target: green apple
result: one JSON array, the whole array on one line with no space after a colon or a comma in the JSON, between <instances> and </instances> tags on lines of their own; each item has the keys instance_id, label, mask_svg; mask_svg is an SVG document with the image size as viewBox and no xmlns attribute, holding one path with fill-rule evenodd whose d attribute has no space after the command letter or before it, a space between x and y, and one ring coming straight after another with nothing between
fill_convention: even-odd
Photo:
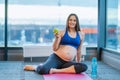
<instances>
[{"instance_id":1,"label":"green apple","mask_svg":"<svg viewBox=\"0 0 120 80\"><path fill-rule=\"evenodd\" d=\"M54 28L53 33L57 34L59 31L57 28Z\"/></svg>"}]
</instances>

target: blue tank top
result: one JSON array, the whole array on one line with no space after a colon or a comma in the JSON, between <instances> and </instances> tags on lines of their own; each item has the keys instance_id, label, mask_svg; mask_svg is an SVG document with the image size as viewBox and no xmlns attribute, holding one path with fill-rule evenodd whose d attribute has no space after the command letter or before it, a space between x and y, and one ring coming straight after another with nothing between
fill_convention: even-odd
<instances>
[{"instance_id":1,"label":"blue tank top","mask_svg":"<svg viewBox=\"0 0 120 80\"><path fill-rule=\"evenodd\" d=\"M78 31L76 36L77 37L73 38L68 35L67 29L64 35L61 39L61 40L60 44L63 45L69 45L75 47L77 49L79 47L80 43L80 37L78 33Z\"/></svg>"}]
</instances>

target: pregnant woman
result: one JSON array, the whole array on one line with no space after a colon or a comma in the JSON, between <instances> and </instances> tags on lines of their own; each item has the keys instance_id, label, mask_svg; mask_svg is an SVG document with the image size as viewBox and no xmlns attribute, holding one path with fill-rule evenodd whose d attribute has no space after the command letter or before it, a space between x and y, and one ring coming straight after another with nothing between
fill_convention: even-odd
<instances>
[{"instance_id":1,"label":"pregnant woman","mask_svg":"<svg viewBox=\"0 0 120 80\"><path fill-rule=\"evenodd\" d=\"M81 48L84 38L84 34L85 33L81 32L79 22L78 16L75 14L73 13L69 15L66 23L66 27L65 30L62 30L57 33L54 33L55 37L55 40L53 44L53 51L54 51L42 65L38 65L35 67L32 65L25 65L24 70L36 71L37 73L41 74L45 74L62 73L73 73L78 74L87 70L87 65L81 62ZM76 61L73 60L75 59Z\"/></svg>"}]
</instances>

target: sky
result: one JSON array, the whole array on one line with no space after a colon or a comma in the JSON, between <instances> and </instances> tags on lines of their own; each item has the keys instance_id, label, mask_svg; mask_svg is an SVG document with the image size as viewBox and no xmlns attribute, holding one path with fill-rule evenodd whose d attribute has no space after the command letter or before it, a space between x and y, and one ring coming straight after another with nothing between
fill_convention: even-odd
<instances>
[{"instance_id":1,"label":"sky","mask_svg":"<svg viewBox=\"0 0 120 80\"><path fill-rule=\"evenodd\" d=\"M60 4L65 5L78 6L97 6L98 4L97 5L98 1L99 0L8 0L8 3L11 4L18 4L31 5L50 5L55 6ZM5 0L0 0L0 3L4 3Z\"/></svg>"},{"instance_id":2,"label":"sky","mask_svg":"<svg viewBox=\"0 0 120 80\"><path fill-rule=\"evenodd\" d=\"M97 8L91 7L81 7L77 6L79 7L73 6L60 6L62 7L56 6L49 6L33 5L35 6L31 5L9 5L8 8L8 17L9 23L15 24L20 23L31 23L35 24L33 23L40 24L51 24L49 23L56 24L65 24L66 22L66 20L69 14L72 13L76 13L78 16L81 23L85 23L96 24L97 17L98 11L97 13ZM4 6L2 5L0 5L1 14L0 15L0 19L4 19Z\"/></svg>"},{"instance_id":3,"label":"sky","mask_svg":"<svg viewBox=\"0 0 120 80\"><path fill-rule=\"evenodd\" d=\"M28 23L37 24L64 24L66 23L66 19L70 13L76 13L78 16L81 24L97 24L98 14L97 10L98 0L8 0L9 5L8 8L8 23L15 24L21 23L22 24L30 24ZM112 9L107 13L109 13L108 18L112 20L109 21L109 23L116 23L116 20L118 16L118 23L120 23L120 16L120 9L117 10L119 11L114 10L116 9ZM3 23L4 23L4 14L5 16L4 9L4 5L0 4L0 22ZM109 0L108 3L110 5L114 4L118 4L117 0L115 1ZM0 0L0 3L4 3L5 0ZM113 5L112 8L117 6ZM117 15L116 16L113 14L117 14ZM117 11L118 13L116 13Z\"/></svg>"}]
</instances>

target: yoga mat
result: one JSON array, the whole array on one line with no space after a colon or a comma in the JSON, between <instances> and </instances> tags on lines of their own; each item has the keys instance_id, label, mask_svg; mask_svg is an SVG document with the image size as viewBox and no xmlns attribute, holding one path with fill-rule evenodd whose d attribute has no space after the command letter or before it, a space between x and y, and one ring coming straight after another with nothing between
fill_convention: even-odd
<instances>
[{"instance_id":1,"label":"yoga mat","mask_svg":"<svg viewBox=\"0 0 120 80\"><path fill-rule=\"evenodd\" d=\"M45 80L92 80L86 73L82 73L80 74L49 74L43 75L44 79Z\"/></svg>"}]
</instances>

